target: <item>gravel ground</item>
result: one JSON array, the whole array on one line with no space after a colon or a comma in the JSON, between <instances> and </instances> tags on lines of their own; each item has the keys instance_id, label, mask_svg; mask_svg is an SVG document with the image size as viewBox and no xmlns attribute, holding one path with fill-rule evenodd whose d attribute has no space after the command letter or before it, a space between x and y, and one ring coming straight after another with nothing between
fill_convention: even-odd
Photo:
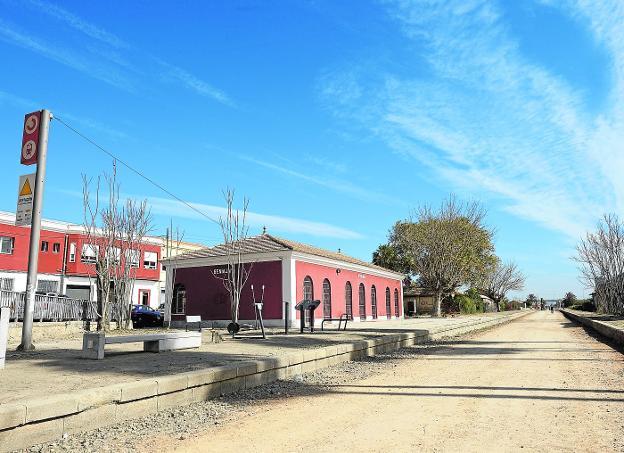
<instances>
[{"instance_id":1,"label":"gravel ground","mask_svg":"<svg viewBox=\"0 0 624 453\"><path fill-rule=\"evenodd\" d=\"M260 403L267 400L319 394L328 386L361 380L397 366L396 361L414 355L418 350L433 346L433 343L428 345L420 345L387 354L367 358L361 361L344 363L313 372L224 396L208 401L170 409L146 417L125 422L81 434L71 435L57 442L36 446L25 451L32 452L114 452L135 452L138 444L149 444L151 438L160 435L178 436L181 441L200 431L204 432L214 426L233 421L256 412Z\"/></svg>"}]
</instances>

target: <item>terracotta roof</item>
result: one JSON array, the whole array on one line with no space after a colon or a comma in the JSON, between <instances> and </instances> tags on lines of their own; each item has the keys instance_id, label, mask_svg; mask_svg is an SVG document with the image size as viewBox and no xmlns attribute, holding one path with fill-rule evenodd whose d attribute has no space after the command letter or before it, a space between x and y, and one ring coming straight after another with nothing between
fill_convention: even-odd
<instances>
[{"instance_id":1,"label":"terracotta roof","mask_svg":"<svg viewBox=\"0 0 624 453\"><path fill-rule=\"evenodd\" d=\"M341 261L382 271L391 272L395 272L385 268L344 254L315 247L305 244L273 236L269 234L264 234L244 239L241 249L242 254L260 253L286 251L293 251ZM181 260L199 258L209 258L226 256L226 247L223 243L219 245L179 255L176 259Z\"/></svg>"}]
</instances>

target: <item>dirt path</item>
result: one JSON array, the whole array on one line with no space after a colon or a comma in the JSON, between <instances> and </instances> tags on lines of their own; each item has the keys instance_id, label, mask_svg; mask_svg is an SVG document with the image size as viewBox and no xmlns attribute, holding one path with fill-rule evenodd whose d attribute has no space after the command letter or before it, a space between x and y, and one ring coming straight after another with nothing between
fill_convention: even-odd
<instances>
[{"instance_id":1,"label":"dirt path","mask_svg":"<svg viewBox=\"0 0 624 453\"><path fill-rule=\"evenodd\" d=\"M622 355L589 336L557 313L538 312L515 322L457 342L423 349L406 350L403 358L381 372L359 381L338 385L322 386L325 391L266 402L249 415L184 440L168 436L151 442L150 448L179 451L243 451L248 450L274 452L310 451L502 451L519 450L624 451L624 420L621 416L624 405L624 364Z\"/></svg>"}]
</instances>

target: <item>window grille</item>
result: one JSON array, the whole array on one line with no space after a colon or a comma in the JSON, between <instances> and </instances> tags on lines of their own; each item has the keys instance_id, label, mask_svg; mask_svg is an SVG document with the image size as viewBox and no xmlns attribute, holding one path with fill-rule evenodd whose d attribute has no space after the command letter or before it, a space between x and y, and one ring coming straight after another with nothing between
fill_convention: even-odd
<instances>
[{"instance_id":1,"label":"window grille","mask_svg":"<svg viewBox=\"0 0 624 453\"><path fill-rule=\"evenodd\" d=\"M48 241L42 241L41 244L41 252L48 252L48 249L49 245Z\"/></svg>"},{"instance_id":2,"label":"window grille","mask_svg":"<svg viewBox=\"0 0 624 453\"><path fill-rule=\"evenodd\" d=\"M352 295L352 286L350 282L347 282L345 286L345 304L346 314L349 320L353 319Z\"/></svg>"},{"instance_id":3,"label":"window grille","mask_svg":"<svg viewBox=\"0 0 624 453\"><path fill-rule=\"evenodd\" d=\"M173 295L172 314L185 314L186 298L186 291L184 285L176 284L174 288Z\"/></svg>"},{"instance_id":4,"label":"window grille","mask_svg":"<svg viewBox=\"0 0 624 453\"><path fill-rule=\"evenodd\" d=\"M14 285L14 279L12 278L0 278L0 290L7 291L13 291Z\"/></svg>"},{"instance_id":5,"label":"window grille","mask_svg":"<svg viewBox=\"0 0 624 453\"><path fill-rule=\"evenodd\" d=\"M364 284L360 283L359 288L358 294L359 298L359 312L360 320L366 320L366 316L365 297L365 289Z\"/></svg>"},{"instance_id":6,"label":"window grille","mask_svg":"<svg viewBox=\"0 0 624 453\"><path fill-rule=\"evenodd\" d=\"M395 312L395 316L398 317L400 316L399 303L399 293L397 289L395 289L394 292L394 296Z\"/></svg>"},{"instance_id":7,"label":"window grille","mask_svg":"<svg viewBox=\"0 0 624 453\"><path fill-rule=\"evenodd\" d=\"M331 285L328 279L323 280L323 313L324 319L330 319L332 314L331 311Z\"/></svg>"},{"instance_id":8,"label":"window grille","mask_svg":"<svg viewBox=\"0 0 624 453\"><path fill-rule=\"evenodd\" d=\"M38 280L37 283L37 292L44 293L57 293L58 291L58 281L52 280Z\"/></svg>"},{"instance_id":9,"label":"window grille","mask_svg":"<svg viewBox=\"0 0 624 453\"><path fill-rule=\"evenodd\" d=\"M303 300L314 300L313 282L310 276L305 276L303 283ZM308 323L310 322L309 310L305 310L305 322Z\"/></svg>"},{"instance_id":10,"label":"window grille","mask_svg":"<svg viewBox=\"0 0 624 453\"><path fill-rule=\"evenodd\" d=\"M377 304L376 291L376 287L373 285L371 288L371 305L372 317L373 319L377 319Z\"/></svg>"},{"instance_id":11,"label":"window grille","mask_svg":"<svg viewBox=\"0 0 624 453\"><path fill-rule=\"evenodd\" d=\"M0 239L0 253L5 254L12 254L14 249L14 238L12 237L5 237L1 236Z\"/></svg>"},{"instance_id":12,"label":"window grille","mask_svg":"<svg viewBox=\"0 0 624 453\"><path fill-rule=\"evenodd\" d=\"M386 302L386 315L387 319L391 319L392 316L391 311L391 293L389 287L387 287L385 292Z\"/></svg>"}]
</instances>

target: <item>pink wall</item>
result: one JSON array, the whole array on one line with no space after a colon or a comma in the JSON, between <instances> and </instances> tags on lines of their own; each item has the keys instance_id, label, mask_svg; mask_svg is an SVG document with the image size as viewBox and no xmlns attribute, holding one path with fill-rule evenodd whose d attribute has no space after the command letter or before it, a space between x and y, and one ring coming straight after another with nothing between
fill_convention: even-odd
<instances>
[{"instance_id":1,"label":"pink wall","mask_svg":"<svg viewBox=\"0 0 624 453\"><path fill-rule=\"evenodd\" d=\"M386 300L386 288L390 288L390 310L392 318L397 317L394 301L394 290L398 290L399 300L399 317L403 317L403 304L401 296L401 280L375 276L370 274L351 271L340 268L340 273L336 272L337 267L332 267L309 263L297 260L295 265L296 279L296 291L297 301L303 300L303 282L306 276L310 276L313 282L314 298L323 301L323 280L327 277L331 286L331 311L332 317L338 317L346 312L345 289L348 280L352 286L352 294L353 316L355 320L359 319L359 307L358 290L360 283L364 284L366 298L365 303L367 317L372 316L371 301L371 289L374 284L376 288L377 300L377 313L378 319L387 319ZM322 304L315 310L315 319L323 319L323 308Z\"/></svg>"},{"instance_id":2,"label":"pink wall","mask_svg":"<svg viewBox=\"0 0 624 453\"><path fill-rule=\"evenodd\" d=\"M223 265L177 269L175 277L175 283L184 284L186 291L186 315L201 315L203 320L227 320L231 318L230 311L229 296L224 286L223 281L214 274L215 269L221 270L227 268ZM239 311L239 319L248 320L255 318L252 302L251 286L253 283L256 296L259 302L261 294L261 287L265 284L265 291L263 311L263 319L282 319L282 278L281 261L271 261L254 263L247 283L242 293ZM183 315L172 315L173 320L183 319Z\"/></svg>"}]
</instances>

